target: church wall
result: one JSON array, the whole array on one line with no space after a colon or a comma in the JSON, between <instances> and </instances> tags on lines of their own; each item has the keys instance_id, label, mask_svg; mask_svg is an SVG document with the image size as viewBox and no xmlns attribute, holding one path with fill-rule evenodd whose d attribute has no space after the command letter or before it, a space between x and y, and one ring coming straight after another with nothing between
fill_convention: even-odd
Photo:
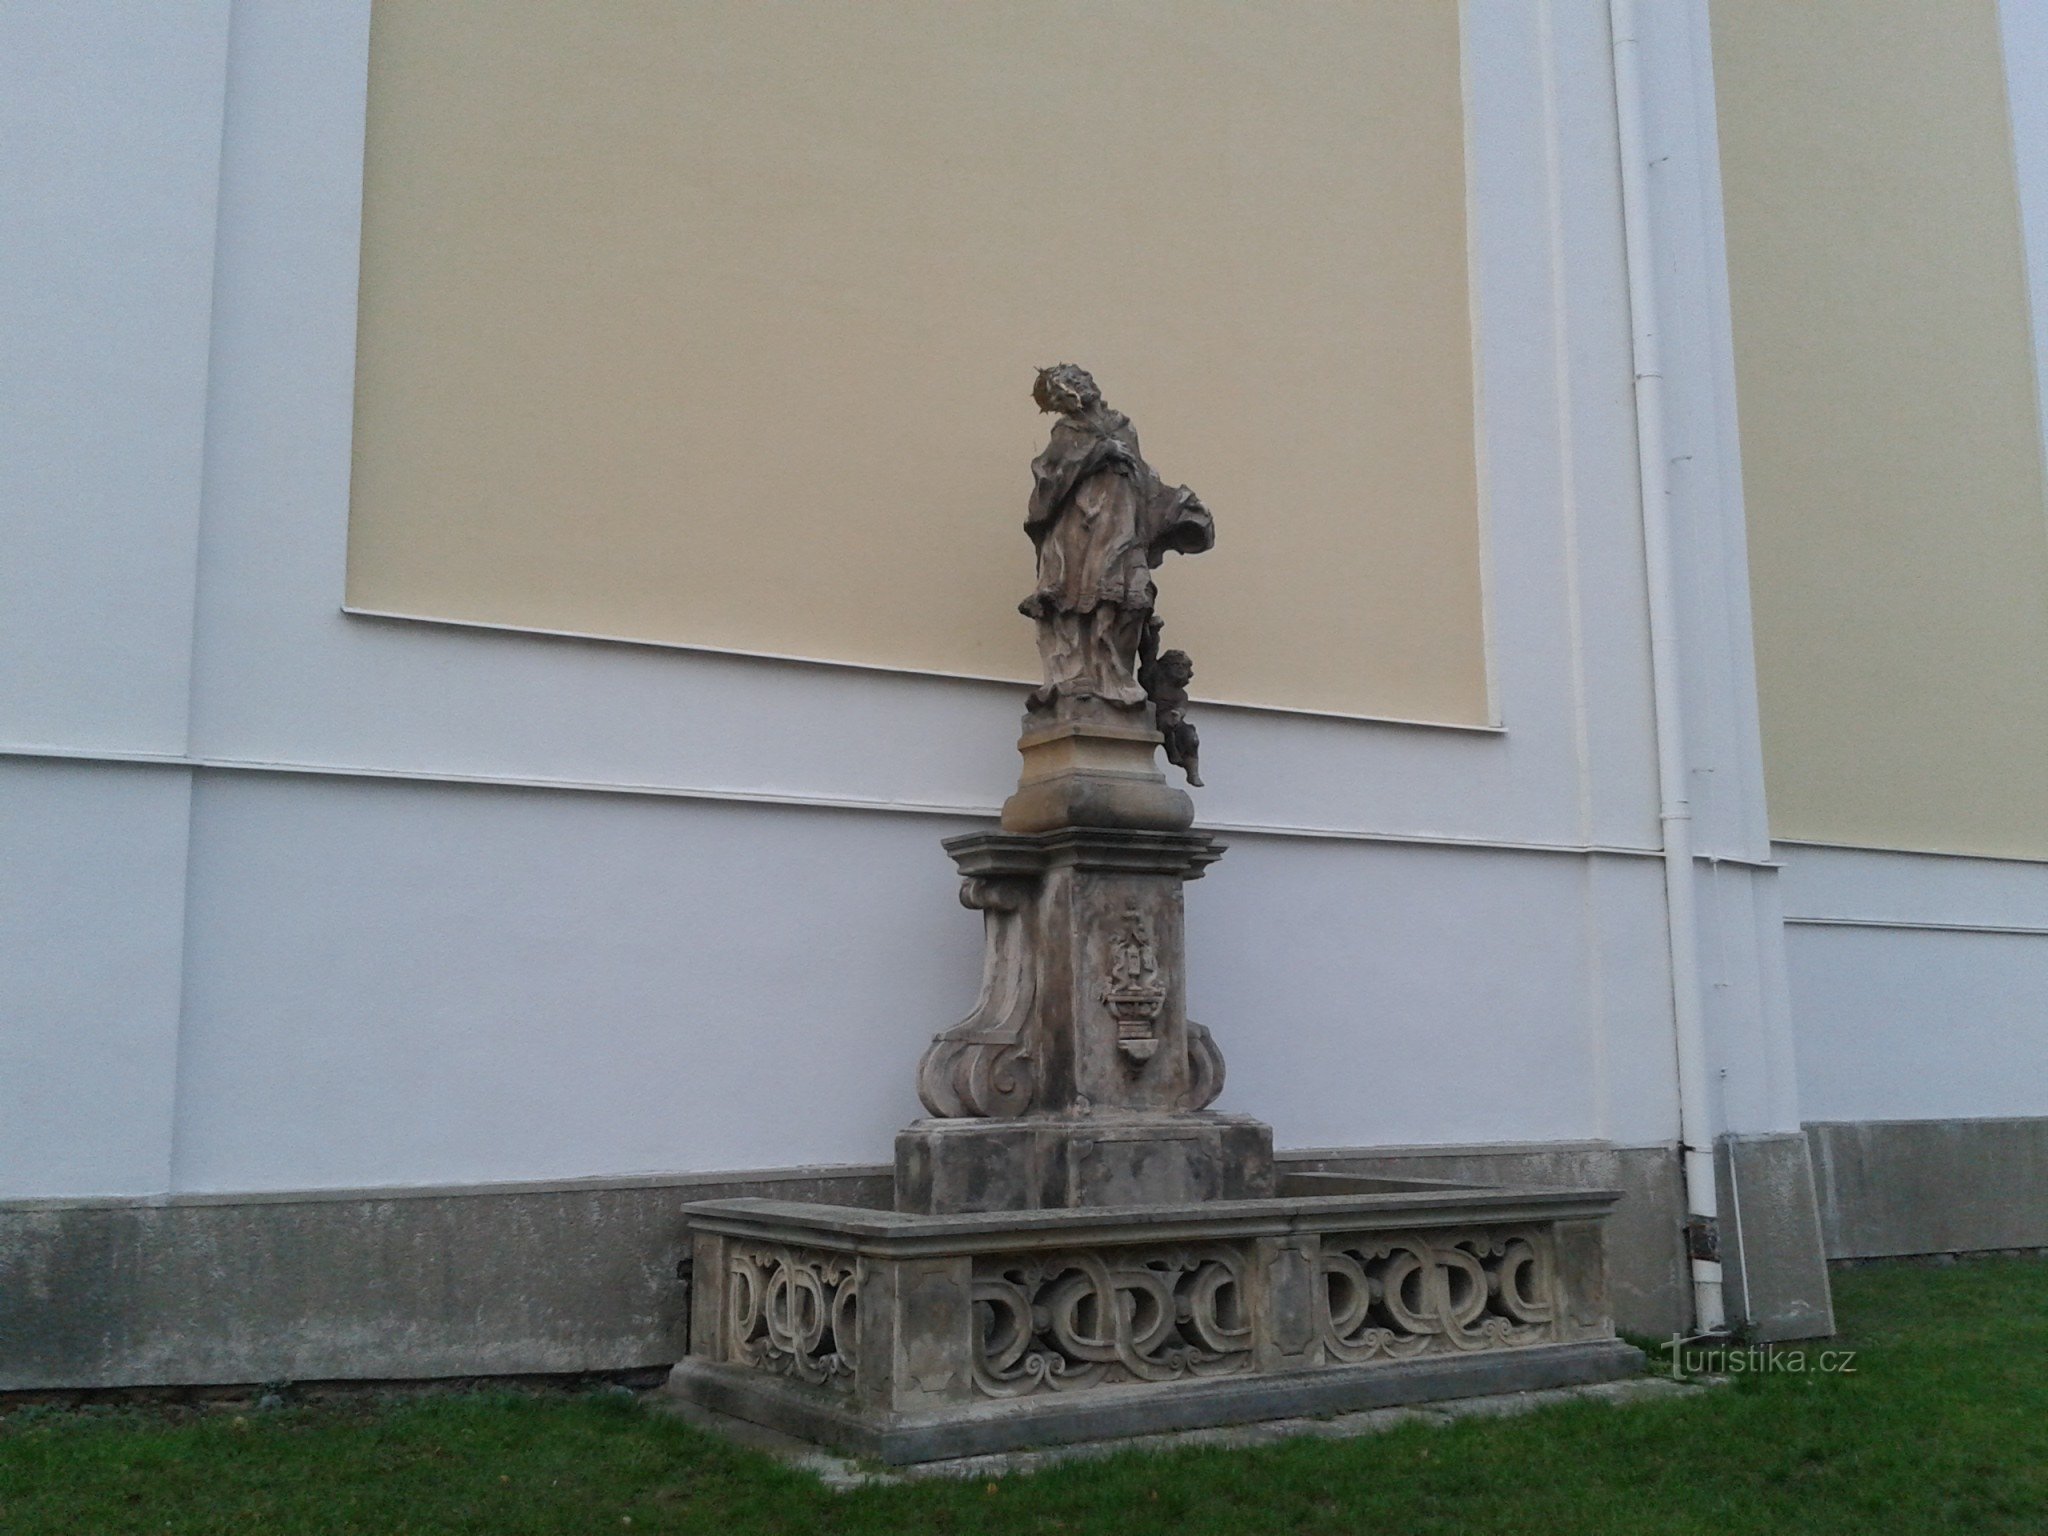
<instances>
[{"instance_id":1,"label":"church wall","mask_svg":"<svg viewBox=\"0 0 2048 1536\"><path fill-rule=\"evenodd\" d=\"M47 787L6 803L33 861L8 869L17 907L40 907L34 962L7 1002L19 1052L44 1064L29 1134L0 1144L0 1256L54 1297L112 1253L140 1297L157 1271L95 1211L233 1210L247 1253L289 1248L266 1209L364 1199L338 1226L381 1220L367 1191L671 1180L809 1164L872 1165L906 1117L917 1049L971 1006L979 943L938 838L988 821L1014 778L1015 686L346 614L370 9L235 4L226 40L225 97L192 89L184 112L225 124L211 281L204 353L170 371L207 404L190 566L149 565L150 594L188 593L190 668L152 693L183 733L122 742L7 725L8 763ZM1468 170L1492 723L1430 726L1209 706L1199 816L1233 848L1190 893L1191 1001L1231 1063L1224 1104L1269 1118L1283 1146L1363 1159L1392 1146L1593 1146L1626 1162L1628 1253L1641 1293L1669 1312L1669 1150L1677 1131L1605 5L1474 0L1464 25ZM1718 1059L1728 1070L1724 1131L1794 1132L1772 881L1744 768L1743 657L1702 663L1699 832ZM1705 538L1740 545L1739 507L1697 469L1676 483ZM113 528L154 529L158 504L125 504L72 479ZM1226 537L1257 543L1259 515L1214 497ZM1148 449L1174 477L1205 485L1140 415ZM1712 329L1674 347L1674 373L1695 367ZM1168 572L1167 619L1197 600ZM145 829L95 807L101 783ZM79 634L96 622L74 602L59 617ZM78 899L50 900L60 866Z\"/></svg>"},{"instance_id":2,"label":"church wall","mask_svg":"<svg viewBox=\"0 0 2048 1536\"><path fill-rule=\"evenodd\" d=\"M914 1044L967 1007L976 948L972 921L954 905L938 836L988 817L1014 776L1015 691L1010 686L380 621L340 612L347 549L367 15L358 7L307 19L253 5L235 13L209 366L188 750L167 761L129 751L138 774L199 775L189 822L180 1167L205 1188L558 1175L865 1156L905 1112ZM1433 729L1214 707L1202 716L1212 781L1201 814L1241 848L1195 895L1218 950L1244 931L1284 940L1263 910L1289 882L1304 882L1315 950L1288 966L1289 1007L1251 1006L1273 964L1250 954L1245 972L1197 952L1197 1005L1233 1047L1247 1096L1267 1045L1305 1063L1301 1019L1334 1049L1354 1030L1421 1089L1428 1065L1484 1052L1512 1013L1514 1072L1546 1074L1513 1135L1668 1137L1668 1104L1632 1092L1618 1116L1586 1085L1594 1056L1628 1062L1658 1039L1654 833L1634 507L1611 179L1598 170L1608 123L1598 101L1559 96L1544 70L1600 72L1602 35L1591 7L1547 38L1510 6L1473 34L1469 68L1486 77L1474 162L1487 418L1501 729ZM506 1110L567 1091L559 1069L506 1052L476 1109L413 1161L403 1096L311 1157L210 1154L237 1134L213 1116L284 1129L314 1092L261 1054L355 1057L365 1079L403 1081L411 1062L487 1051L491 1036L436 1042L434 996L527 997L524 1016L572 1041L594 1026L659 1033L658 998L691 996L687 940L706 950L852 957L832 983L845 1021L804 1022L872 1066L854 1119L783 1115L776 1071L742 1049L720 1069L683 1035L666 1044L674 1123L697 1127L662 1150L627 1138L504 1153ZM1364 1083L1304 1116L1302 1135L1328 1144L1488 1135L1459 1087L1410 1102L1392 1125ZM791 870L765 850L802 842L808 868L899 870L891 898L795 912ZM380 945L426 930L450 906L469 915L412 969L390 967ZM700 928L665 957L651 936L671 905L694 903ZM140 1167L73 1194L149 1194L166 1182ZM1586 139L1554 184L1543 132ZM817 1148L736 1151L780 1123ZM45 1193L45 1168L8 1168L12 1193ZM1531 1007L1513 953L1550 967ZM941 955L903 976L906 932ZM735 1035L779 1011L739 999ZM416 856L430 826L445 826L443 858ZM1441 955L1400 981L1396 954ZM642 842L665 857L627 867L620 852ZM611 972L628 952L652 968L634 980ZM641 989L630 1026L610 989ZM530 837L523 879L498 868ZM555 931L544 952L506 940ZM1570 263L1530 263L1556 240Z\"/></svg>"},{"instance_id":3,"label":"church wall","mask_svg":"<svg viewBox=\"0 0 2048 1536\"><path fill-rule=\"evenodd\" d=\"M909 1070L931 1034L967 1011L979 976L979 919L954 901L956 878L936 843L973 823L944 817L326 777L201 771L195 793L174 1185L180 1191L288 1190L868 1162L886 1156L895 1129L919 1114ZM1189 889L1190 997L1231 1064L1222 1108L1266 1117L1294 1147L1583 1139L1657 1140L1671 1113L1659 1012L1657 869L1653 861L1239 836L1218 869ZM1418 966L1416 953L1463 956L1463 963Z\"/></svg>"},{"instance_id":4,"label":"church wall","mask_svg":"<svg viewBox=\"0 0 2048 1536\"><path fill-rule=\"evenodd\" d=\"M2034 5L1960 3L1882 7L1717 5L1714 14L1766 769L1781 884L1799 1108L1809 1123L1825 1245L1832 1258L2039 1246L2048 1232L2048 1185L2039 1156L2048 1072L2038 1024L2048 1006L2048 876L2042 743L2048 712L2048 510L2041 493L2040 295L2048 292L2048 23Z\"/></svg>"},{"instance_id":5,"label":"church wall","mask_svg":"<svg viewBox=\"0 0 2048 1536\"><path fill-rule=\"evenodd\" d=\"M247 123L289 100L292 113L246 137L242 213L223 241L224 300L194 722L210 765L195 818L195 957L218 930L224 949L194 964L194 1003L212 978L267 970L237 935L344 846L363 849L372 873L339 885L363 911L301 916L309 931L359 932L402 910L416 926L472 888L506 891L508 932L565 928L552 965L510 970L484 915L440 957L456 992L562 998L618 985L689 1007L703 980L685 953L834 954L805 1005L779 1008L733 984L720 1047L664 1040L673 1120L667 1167L742 1167L873 1156L905 1114L915 1044L971 1002L974 925L954 904L937 837L988 814L1012 781L1016 694L1007 687L380 622L335 611L346 554L354 269L345 229L361 195L350 140L305 118L311 79L292 80L280 36L268 71L251 75ZM1500 731L1430 730L1227 710L1206 713L1203 821L1241 842L1232 860L1196 888L1195 1007L1229 1045L1240 1104L1263 1073L1307 1114L1298 1133L1286 1102L1265 1109L1291 1144L1607 1135L1608 1107L1587 1083L1597 1053L1626 1075L1640 1010L1657 1009L1653 843L1629 421L1613 383L1626 372L1611 195L1595 147L1572 159L1582 184L1553 187L1545 154L1541 35L1499 22L1470 32L1489 85L1475 143L1482 380L1489 475ZM662 1166L659 1145L568 1144L506 1164L485 1093L450 1161L345 1148L339 1166L299 1175L321 1183L636 1172ZM1311 882L1309 952L1284 970L1247 949L1243 967L1219 965L1199 935L1275 934L1260 863ZM1311 1024L1328 1043L1400 1060L1420 1101L1391 1127L1367 1077L1313 1109L1316 1054L1299 1043ZM800 1029L827 1039L845 1103L785 1113L784 1076L805 1067L738 1042ZM799 845L836 880L902 880L890 896L805 907L770 847ZM488 876L492 815L551 851L555 888ZM247 836L252 849L299 838L309 850L296 870L254 873L212 840L259 806L276 830ZM666 968L606 980L615 938L685 909ZM242 762L349 768L410 778L400 793L341 792L322 774L244 786ZM228 988L206 1030L256 1035L295 993L287 981L259 1001ZM303 48L297 59L360 134L363 80ZM408 848L432 821L458 850L424 870L378 874L375 850ZM563 1093L559 1072L507 1050L503 1102ZM1601 35L1589 10L1552 46L1577 49L1558 68L1597 69ZM1646 1142L1669 1136L1668 1100L1629 1098L1628 1134ZM511 799L439 786L453 779L592 786ZM528 1003L536 1031L580 1035L583 1009ZM1489 1133L1475 1103L1502 1110L1531 1073L1542 1086ZM205 1176L209 1189L260 1179L263 1169L241 1158ZM909 933L948 958L900 979ZM1531 242L1567 241L1570 267L1531 266ZM335 995L350 998L380 958L368 942ZM289 1119L292 1096L277 1082L255 1120ZM668 855L635 867L606 852L638 841ZM272 369L293 356L302 393L281 398ZM1606 121L1591 109L1554 131L1600 137ZM832 806L925 809L927 816L831 815ZM1405 973L1391 1018L1369 986ZM659 1039L659 1010L611 1023ZM210 890L234 893L214 930L204 927ZM1615 999L1613 1024L1597 1012L1596 970ZM395 986L392 1010L429 994Z\"/></svg>"},{"instance_id":6,"label":"church wall","mask_svg":"<svg viewBox=\"0 0 2048 1536\"><path fill-rule=\"evenodd\" d=\"M1787 949L1797 1027L1801 1105L1808 1120L1832 1122L2013 1117L2043 1114L2043 1084L2048 1082L2048 1040L2040 1025L2048 1006L2048 865L2027 861L1961 859L1909 853L1786 844Z\"/></svg>"},{"instance_id":7,"label":"church wall","mask_svg":"<svg viewBox=\"0 0 2048 1536\"><path fill-rule=\"evenodd\" d=\"M167 1190L175 1111L185 933L183 908L190 772L162 766L9 757L0 770L0 972L0 1194L62 1197Z\"/></svg>"},{"instance_id":8,"label":"church wall","mask_svg":"<svg viewBox=\"0 0 2048 1536\"><path fill-rule=\"evenodd\" d=\"M229 14L229 0L203 0L185 8L140 10L112 29L86 9L51 3L8 8L8 88L0 94L0 196L10 210L4 286L0 286L0 366L8 398L0 476L4 553L0 566L0 713L8 741L59 749L183 752L204 441Z\"/></svg>"}]
</instances>

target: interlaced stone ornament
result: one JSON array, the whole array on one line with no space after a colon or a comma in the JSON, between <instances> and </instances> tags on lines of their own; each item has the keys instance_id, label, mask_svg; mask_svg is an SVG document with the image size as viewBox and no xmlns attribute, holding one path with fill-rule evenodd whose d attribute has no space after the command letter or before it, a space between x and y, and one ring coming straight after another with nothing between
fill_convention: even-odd
<instances>
[{"instance_id":1,"label":"interlaced stone ornament","mask_svg":"<svg viewBox=\"0 0 2048 1536\"><path fill-rule=\"evenodd\" d=\"M1208 1246L1149 1250L1117 1250L977 1261L973 1289L976 1323L974 1381L989 1396L1012 1397L1044 1389L1067 1390L1124 1382L1156 1382L1250 1370L1252 1337L1244 1279L1247 1255L1235 1246Z\"/></svg>"},{"instance_id":2,"label":"interlaced stone ornament","mask_svg":"<svg viewBox=\"0 0 2048 1536\"><path fill-rule=\"evenodd\" d=\"M728 1334L732 1361L788 1375L800 1381L852 1391L858 1330L857 1287L853 1263L844 1256L780 1246L735 1246L730 1253L727 1284Z\"/></svg>"},{"instance_id":3,"label":"interlaced stone ornament","mask_svg":"<svg viewBox=\"0 0 2048 1536\"><path fill-rule=\"evenodd\" d=\"M1502 1348L1550 1341L1557 1312L1548 1233L1532 1228L1493 1233L1327 1235L1321 1244L1318 1324L1324 1344L1334 1358L1352 1362L1412 1358L1433 1351Z\"/></svg>"}]
</instances>

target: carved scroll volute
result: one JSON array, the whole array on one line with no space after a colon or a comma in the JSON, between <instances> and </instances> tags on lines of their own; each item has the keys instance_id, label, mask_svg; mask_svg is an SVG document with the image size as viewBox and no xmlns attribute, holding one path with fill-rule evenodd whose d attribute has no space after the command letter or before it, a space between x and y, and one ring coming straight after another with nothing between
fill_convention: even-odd
<instances>
[{"instance_id":1,"label":"carved scroll volute","mask_svg":"<svg viewBox=\"0 0 2048 1536\"><path fill-rule=\"evenodd\" d=\"M1027 926L1034 880L971 876L962 882L961 903L985 915L985 953L983 981L975 1008L965 1020L937 1037L924 1055L918 1077L919 1096L929 1113L940 1118L1007 1117L1025 1114L1037 1089L1040 1055L1029 1032L1035 991Z\"/></svg>"},{"instance_id":2,"label":"carved scroll volute","mask_svg":"<svg viewBox=\"0 0 2048 1536\"><path fill-rule=\"evenodd\" d=\"M1225 1069L1223 1057L1210 1032L1205 1026L1189 1020L1186 1025L1186 1044L1189 1074L1188 1085L1175 1108L1192 1111L1205 1109L1219 1096L1224 1085Z\"/></svg>"}]
</instances>

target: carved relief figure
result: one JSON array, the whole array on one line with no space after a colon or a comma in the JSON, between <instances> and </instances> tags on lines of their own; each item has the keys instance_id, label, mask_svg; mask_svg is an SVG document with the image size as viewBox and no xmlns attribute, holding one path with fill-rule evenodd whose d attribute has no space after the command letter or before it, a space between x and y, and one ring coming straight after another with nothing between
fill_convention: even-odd
<instances>
[{"instance_id":1,"label":"carved relief figure","mask_svg":"<svg viewBox=\"0 0 2048 1536\"><path fill-rule=\"evenodd\" d=\"M1112 933L1108 941L1108 976L1101 995L1117 1023L1119 1049L1128 1059L1140 1064L1150 1060L1158 1048L1157 1021L1167 997L1149 922L1136 904L1125 907L1123 930Z\"/></svg>"},{"instance_id":2,"label":"carved relief figure","mask_svg":"<svg viewBox=\"0 0 2048 1536\"><path fill-rule=\"evenodd\" d=\"M1033 463L1034 483L1026 525L1037 551L1037 585L1019 609L1035 621L1045 681L1028 699L1033 711L1054 708L1060 700L1099 700L1129 709L1143 706L1148 695L1136 676L1139 649L1156 594L1151 574L1168 552L1199 553L1214 546L1213 519L1198 497L1186 487L1167 488L1143 458L1129 419L1107 406L1090 374L1072 364L1040 370L1033 395L1042 410L1057 416L1047 447Z\"/></svg>"}]
</instances>

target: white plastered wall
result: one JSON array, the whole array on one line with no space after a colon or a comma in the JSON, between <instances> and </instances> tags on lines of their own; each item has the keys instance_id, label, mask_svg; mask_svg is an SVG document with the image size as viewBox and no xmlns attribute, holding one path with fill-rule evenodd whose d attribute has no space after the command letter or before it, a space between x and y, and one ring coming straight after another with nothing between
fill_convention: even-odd
<instances>
[{"instance_id":1,"label":"white plastered wall","mask_svg":"<svg viewBox=\"0 0 2048 1536\"><path fill-rule=\"evenodd\" d=\"M1809 1121L1921 1120L2041 1116L2048 1109L2048 862L1781 841L1787 954L1795 1019L1800 1104ZM2048 10L2027 0L2001 0L1999 18L2039 380L2048 383L2048 327L2041 318L2048 299ZM2041 509L2042 557L2048 560L2048 507ZM2048 774L2048 766L2036 761L2021 768Z\"/></svg>"},{"instance_id":2,"label":"white plastered wall","mask_svg":"<svg viewBox=\"0 0 2048 1536\"><path fill-rule=\"evenodd\" d=\"M188 700L229 23L229 0L170 7L26 1L0 11L0 200L7 213L0 291L0 740L31 755L0 762L0 1190L61 1193L164 1189L168 1176L178 1032L188 771L91 762L102 754L153 754L175 762L188 750Z\"/></svg>"},{"instance_id":3,"label":"white plastered wall","mask_svg":"<svg viewBox=\"0 0 2048 1536\"><path fill-rule=\"evenodd\" d=\"M138 7L99 27L124 36L99 97L55 97L27 110L91 116L109 99L158 92L152 117L198 182L218 155L218 199L172 199L211 261L208 277L160 301L207 344L164 353L146 388L202 398L204 452L175 495L125 495L82 461L51 462L47 487L6 509L38 532L15 579L49 595L6 663L37 682L6 719L10 821L34 856L8 864L13 899L43 925L7 995L8 1071L0 1192L38 1197L451 1183L878 1160L909 1115L916 1051L970 1004L979 939L937 840L987 817L1014 777L1017 697L1006 687L353 618L342 614L368 7L240 1L213 45L226 82L176 75ZM1224 1107L1260 1114L1294 1147L1583 1139L1667 1143L1676 1131L1606 6L1591 0L1472 0L1465 36L1489 629L1502 731L1432 729L1219 709L1205 714L1201 816L1234 846L1190 895L1191 1001L1232 1064ZM1770 871L1762 866L1740 554L1711 204L1676 186L1666 298L1703 329L1673 340L1674 391L1702 424L1676 488L1708 543L1692 569L1694 680L1698 758L1717 1039L1735 1129L1794 1126ZM169 613L135 647L180 658L107 720L163 716L165 729L127 737L47 712L128 676L88 590L95 544L129 562L133 613ZM1674 115L1655 124L1676 175L1712 183L1712 114L1695 8L1671 6L1645 61ZM111 393L66 407L105 431L105 459L139 463L170 431ZM82 30L56 7L11 12L18 58ZM59 812L97 826L102 792L140 823L131 838L65 834ZM121 185L67 188L89 223L133 206ZM52 309L57 347L92 332L83 307ZM51 267L98 237L52 226ZM92 518L43 519L59 491ZM135 542L163 539L184 558L135 556ZM79 899L42 900L59 866Z\"/></svg>"}]
</instances>

